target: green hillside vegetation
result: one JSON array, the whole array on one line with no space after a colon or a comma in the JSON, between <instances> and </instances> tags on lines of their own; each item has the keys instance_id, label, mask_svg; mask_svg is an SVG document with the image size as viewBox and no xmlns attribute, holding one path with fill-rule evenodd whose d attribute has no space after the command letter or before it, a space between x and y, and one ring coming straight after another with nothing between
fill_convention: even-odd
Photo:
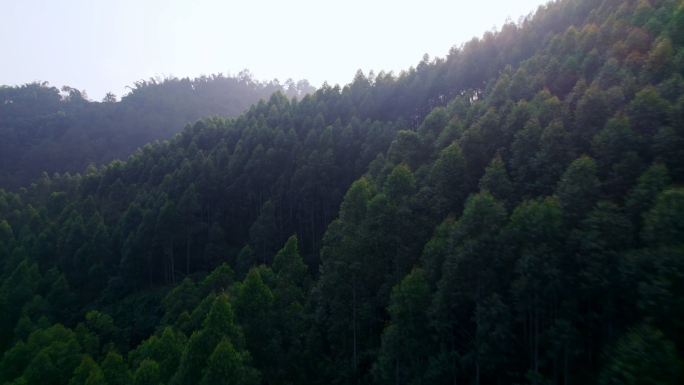
<instances>
[{"instance_id":1,"label":"green hillside vegetation","mask_svg":"<svg viewBox=\"0 0 684 385\"><path fill-rule=\"evenodd\" d=\"M45 174L27 188L0 192L0 381L9 384L434 384L684 384L684 40L684 3L679 0L560 0L540 7L535 14L452 49L445 58L428 59L402 73L357 74L346 87L326 85L304 97L289 97L278 91L232 120L218 117L195 121L168 141L145 145L126 160L89 168L82 174Z\"/></svg>"},{"instance_id":2,"label":"green hillside vegetation","mask_svg":"<svg viewBox=\"0 0 684 385\"><path fill-rule=\"evenodd\" d=\"M316 91L306 80L295 82L289 78L283 85L277 81L263 82L255 80L250 72L245 69L236 76L214 75L195 78L157 77L135 82L119 103L115 94L108 93L100 103L89 100L86 92L67 86L60 88L50 86L48 82L36 82L15 87L0 86L0 154L0 187L12 192L35 181L46 171L49 175L81 172L91 163L97 165L106 164L116 159L125 159L139 147L157 140L167 140L180 131L187 122L210 116L237 117L261 98L267 98L278 89L290 97Z\"/></svg>"}]
</instances>

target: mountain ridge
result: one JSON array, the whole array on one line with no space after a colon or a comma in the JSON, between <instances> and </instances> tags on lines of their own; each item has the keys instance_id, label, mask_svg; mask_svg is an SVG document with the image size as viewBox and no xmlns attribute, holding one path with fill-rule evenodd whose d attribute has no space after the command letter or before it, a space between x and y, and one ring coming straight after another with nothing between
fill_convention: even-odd
<instances>
[{"instance_id":1,"label":"mountain ridge","mask_svg":"<svg viewBox=\"0 0 684 385\"><path fill-rule=\"evenodd\" d=\"M683 379L682 299L684 182L684 46L678 31L684 30L684 6L680 1L562 0L540 7L535 15L453 49L445 59L425 60L402 74L365 75L359 71L347 87L325 85L300 100L276 92L235 119L211 118L191 124L169 141L144 146L126 160L87 169L83 176L44 177L19 193L0 191L0 334L0 382L99 383L214 383L239 378L242 383L457 383L596 384L633 383L634 379L674 385Z\"/></svg>"}]
</instances>

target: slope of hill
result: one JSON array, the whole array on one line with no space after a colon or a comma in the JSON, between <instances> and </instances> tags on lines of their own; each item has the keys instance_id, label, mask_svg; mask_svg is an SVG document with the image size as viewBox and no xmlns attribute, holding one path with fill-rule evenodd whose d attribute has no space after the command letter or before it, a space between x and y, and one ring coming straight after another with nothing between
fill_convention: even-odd
<instances>
[{"instance_id":1,"label":"slope of hill","mask_svg":"<svg viewBox=\"0 0 684 385\"><path fill-rule=\"evenodd\" d=\"M65 86L61 91L45 82L12 87L0 86L0 151L3 155L0 161L0 188L11 190L26 186L40 177L41 173L80 173L91 163L98 165L127 157L139 147L156 140L167 140L187 123L209 116L237 117L261 98L267 99L275 90L281 90L291 97L297 95L302 96L315 90L306 80L295 82L291 80L282 85L276 82L261 82L254 80L247 70L234 77L220 75L204 76L192 80L175 78L140 80L119 103L114 95L108 94L101 103L89 101L84 92Z\"/></svg>"},{"instance_id":2,"label":"slope of hill","mask_svg":"<svg viewBox=\"0 0 684 385\"><path fill-rule=\"evenodd\" d=\"M454 48L445 59L425 60L402 74L357 75L346 87L326 85L300 100L276 93L235 119L212 118L190 125L167 142L147 145L123 162L88 168L84 175L45 177L17 193L0 193L0 351L0 383L207 383L328 383L619 384L642 383L677 384L684 382L684 302L684 225L684 77L684 5L681 1L561 0L540 8L532 17Z\"/></svg>"}]
</instances>

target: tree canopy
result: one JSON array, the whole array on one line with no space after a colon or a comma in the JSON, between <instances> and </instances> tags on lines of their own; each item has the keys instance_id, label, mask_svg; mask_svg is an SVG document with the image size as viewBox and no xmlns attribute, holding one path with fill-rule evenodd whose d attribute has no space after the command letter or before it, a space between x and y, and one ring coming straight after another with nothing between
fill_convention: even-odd
<instances>
[{"instance_id":1,"label":"tree canopy","mask_svg":"<svg viewBox=\"0 0 684 385\"><path fill-rule=\"evenodd\" d=\"M30 185L0 193L0 383L217 384L350 384L429 383L478 384L684 384L684 225L684 159L681 145L684 141L684 6L681 1L561 0L541 6L535 13L452 49L445 58L424 59L402 73L357 74L347 86L327 85L304 96L298 83L290 82L237 115L196 120L166 141L146 144L126 158L101 166L81 164L82 172L32 175ZM43 84L4 88L5 108L33 123L69 104L67 120L92 108L132 108L166 87L216 87L222 82L253 83L245 72L236 78L141 82L121 101L89 102L84 92L52 89ZM3 149L17 149L18 131L2 122ZM160 107L159 117L174 114Z\"/></svg>"}]
</instances>

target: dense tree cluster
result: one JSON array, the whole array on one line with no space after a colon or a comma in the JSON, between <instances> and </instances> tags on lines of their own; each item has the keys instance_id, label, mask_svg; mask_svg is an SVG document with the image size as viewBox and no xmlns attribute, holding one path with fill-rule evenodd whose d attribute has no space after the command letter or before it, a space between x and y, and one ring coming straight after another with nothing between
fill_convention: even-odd
<instances>
[{"instance_id":1,"label":"dense tree cluster","mask_svg":"<svg viewBox=\"0 0 684 385\"><path fill-rule=\"evenodd\" d=\"M115 94L108 93L101 102L90 101L85 91L65 86L61 89L39 82L12 87L3 85L0 89L0 188L15 190L36 180L44 172L52 173L81 172L90 163L105 164L117 159L125 158L138 148L150 142L169 139L187 123L209 116L237 117L261 98L267 98L278 89L290 97L301 96L316 90L305 80L297 82L290 79L283 85L277 81L263 82L255 80L249 71L244 70L235 76L213 75L193 79L170 77L136 81L119 103Z\"/></svg>"},{"instance_id":2,"label":"dense tree cluster","mask_svg":"<svg viewBox=\"0 0 684 385\"><path fill-rule=\"evenodd\" d=\"M189 124L169 141L146 145L127 159L77 174L44 175L29 187L0 195L0 384L123 384L467 383L476 384L678 384L684 382L684 188L684 4L674 0L561 0L539 8L536 14L453 49L445 59L425 60L399 75L358 73L349 86L325 86L301 99L276 92L235 119L212 118Z\"/></svg>"}]
</instances>

